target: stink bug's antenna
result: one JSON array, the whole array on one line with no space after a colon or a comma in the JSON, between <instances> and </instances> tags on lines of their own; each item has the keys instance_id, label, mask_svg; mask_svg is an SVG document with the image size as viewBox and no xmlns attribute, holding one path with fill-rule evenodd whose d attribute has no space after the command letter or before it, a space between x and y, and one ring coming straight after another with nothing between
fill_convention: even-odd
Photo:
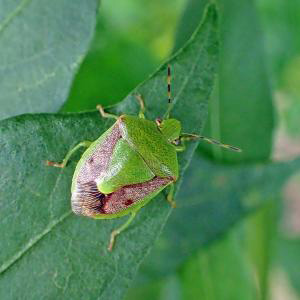
<instances>
[{"instance_id":1,"label":"stink bug's antenna","mask_svg":"<svg viewBox=\"0 0 300 300\"><path fill-rule=\"evenodd\" d=\"M171 101L172 103L171 94L171 68L170 64L168 64L167 69L167 87L168 103L168 108L165 114L164 119L168 119L169 118L169 114L171 109Z\"/></svg>"},{"instance_id":2,"label":"stink bug's antenna","mask_svg":"<svg viewBox=\"0 0 300 300\"><path fill-rule=\"evenodd\" d=\"M183 132L179 138L179 141L183 143L186 141L199 140L203 140L211 144L213 144L223 148L228 149L232 151L238 152L242 152L243 151L239 148L231 145L221 143L221 142L214 139L210 138L200 135L184 133ZM179 149L183 148L184 150L184 144L183 147L179 148ZM180 149L179 151L181 151Z\"/></svg>"},{"instance_id":3,"label":"stink bug's antenna","mask_svg":"<svg viewBox=\"0 0 300 300\"><path fill-rule=\"evenodd\" d=\"M171 101L171 68L169 63L168 66L167 70L168 74L167 77L167 81L168 97L168 102L170 105Z\"/></svg>"}]
</instances>

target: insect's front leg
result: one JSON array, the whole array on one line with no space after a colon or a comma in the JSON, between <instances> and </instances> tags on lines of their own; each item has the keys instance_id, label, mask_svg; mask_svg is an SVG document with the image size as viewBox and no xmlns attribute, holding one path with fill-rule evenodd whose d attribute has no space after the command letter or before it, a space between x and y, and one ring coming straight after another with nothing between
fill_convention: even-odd
<instances>
[{"instance_id":1,"label":"insect's front leg","mask_svg":"<svg viewBox=\"0 0 300 300\"><path fill-rule=\"evenodd\" d=\"M96 106L96 108L99 112L102 117L105 118L110 118L116 119L120 118L116 115L105 112L104 107L103 109L102 104L101 106L100 104Z\"/></svg>"},{"instance_id":2,"label":"insect's front leg","mask_svg":"<svg viewBox=\"0 0 300 300\"><path fill-rule=\"evenodd\" d=\"M54 162L52 161L48 161L47 159L46 164L47 166L51 166L55 167L64 168L67 164L70 158L74 152L75 152L82 147L84 147L88 148L92 143L91 141L82 141L68 152L65 157L61 163Z\"/></svg>"},{"instance_id":3,"label":"insect's front leg","mask_svg":"<svg viewBox=\"0 0 300 300\"><path fill-rule=\"evenodd\" d=\"M137 100L138 101L140 106L140 110L138 116L139 114L139 118L141 118L145 119L145 114L144 116L145 110L145 106L144 101L141 95L139 94L135 94L135 96Z\"/></svg>"}]
</instances>

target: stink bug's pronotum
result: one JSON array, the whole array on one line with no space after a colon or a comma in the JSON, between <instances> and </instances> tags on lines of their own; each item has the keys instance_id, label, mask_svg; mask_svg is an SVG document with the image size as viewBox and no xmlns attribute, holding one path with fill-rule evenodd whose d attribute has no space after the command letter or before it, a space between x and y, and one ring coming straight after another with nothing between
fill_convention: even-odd
<instances>
[{"instance_id":1,"label":"stink bug's pronotum","mask_svg":"<svg viewBox=\"0 0 300 300\"><path fill-rule=\"evenodd\" d=\"M169 108L165 118L154 121L147 120L144 116L145 106L141 95L135 95L140 105L140 111L138 116L125 115L117 116L106 113L100 105L96 106L103 118L115 118L116 122L94 142L85 141L80 143L68 152L62 163L47 162L48 166L65 167L72 154L81 147L88 147L77 164L72 180L71 199L72 209L74 213L98 219L109 219L123 216L130 213L131 215L121 227L112 232L108 248L111 252L115 240L115 237L128 227L141 207L145 205L154 197L166 187L170 186L167 199L174 208L175 204L173 199L174 183L178 178L178 172L177 151L184 151L184 141L201 139L231 150L240 151L240 149L202 136L191 134L181 133L181 124L178 120L169 118ZM170 109L171 98L170 79L171 81L170 66L168 66L168 100Z\"/></svg>"}]
</instances>

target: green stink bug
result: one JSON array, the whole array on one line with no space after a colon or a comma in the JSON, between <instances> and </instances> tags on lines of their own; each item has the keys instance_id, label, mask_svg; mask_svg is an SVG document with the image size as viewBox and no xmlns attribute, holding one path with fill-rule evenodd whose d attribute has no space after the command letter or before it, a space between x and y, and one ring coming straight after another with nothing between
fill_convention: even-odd
<instances>
[{"instance_id":1,"label":"green stink bug","mask_svg":"<svg viewBox=\"0 0 300 300\"><path fill-rule=\"evenodd\" d=\"M178 178L178 172L177 151L184 151L184 141L203 139L209 142L234 151L240 151L240 149L229 145L222 144L217 141L198 135L181 133L181 124L178 120L169 118L169 109L164 120L157 119L153 122L144 118L145 106L141 95L135 95L140 104L140 111L138 116L125 115L117 116L106 113L100 105L96 106L103 118L115 118L116 122L94 142L85 141L80 143L68 152L62 163L56 163L47 161L47 165L64 168L72 154L81 147L87 147L76 167L72 180L71 199L72 209L74 213L97 219L110 219L123 216L131 213L130 218L119 228L112 232L108 248L110 252L115 242L115 237L128 227L141 207L145 205L160 192L168 186L170 187L167 199L174 208L175 204L173 198L174 184ZM171 79L170 66L168 66L168 102L171 103L171 88L170 83Z\"/></svg>"}]
</instances>

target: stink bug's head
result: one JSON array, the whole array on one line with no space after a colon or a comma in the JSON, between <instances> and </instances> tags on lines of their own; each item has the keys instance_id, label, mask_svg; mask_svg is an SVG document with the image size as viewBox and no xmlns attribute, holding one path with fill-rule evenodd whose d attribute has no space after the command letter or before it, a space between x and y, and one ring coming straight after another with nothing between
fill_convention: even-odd
<instances>
[{"instance_id":1,"label":"stink bug's head","mask_svg":"<svg viewBox=\"0 0 300 300\"><path fill-rule=\"evenodd\" d=\"M168 140L171 142L179 138L181 130L181 122L175 119L167 119L162 121L159 127L160 127L160 130L162 133L166 138Z\"/></svg>"}]
</instances>

